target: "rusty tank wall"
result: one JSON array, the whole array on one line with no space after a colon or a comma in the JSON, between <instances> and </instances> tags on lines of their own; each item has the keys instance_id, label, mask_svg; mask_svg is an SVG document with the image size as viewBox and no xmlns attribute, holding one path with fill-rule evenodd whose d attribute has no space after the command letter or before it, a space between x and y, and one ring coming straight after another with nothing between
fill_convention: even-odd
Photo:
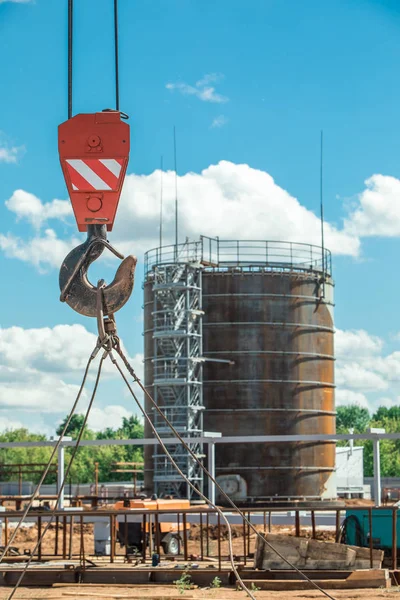
<instances>
[{"instance_id":1,"label":"rusty tank wall","mask_svg":"<svg viewBox=\"0 0 400 600\"><path fill-rule=\"evenodd\" d=\"M335 433L334 378L333 281L327 276L324 300L320 300L316 273L286 271L214 270L203 272L203 352L206 357L233 360L234 365L206 361L203 372L204 406L204 430L220 432L225 436L307 434ZM280 497L332 498L336 496L335 475L335 444L330 442L271 444L216 444L216 474L222 485L231 475L243 484L242 497L249 499ZM234 491L228 484L227 491Z\"/></svg>"}]
</instances>

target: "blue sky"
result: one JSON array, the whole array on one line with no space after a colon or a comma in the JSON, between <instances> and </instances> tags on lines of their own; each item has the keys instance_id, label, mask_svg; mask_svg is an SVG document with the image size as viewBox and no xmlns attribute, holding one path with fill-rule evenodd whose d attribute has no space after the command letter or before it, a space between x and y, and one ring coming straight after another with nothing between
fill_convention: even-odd
<instances>
[{"instance_id":1,"label":"blue sky","mask_svg":"<svg viewBox=\"0 0 400 600\"><path fill-rule=\"evenodd\" d=\"M118 315L119 331L139 369L142 350L141 289L143 251L157 244L157 225L160 155L167 171L173 168L172 128L177 128L179 186L181 201L181 236L197 237L201 233L233 238L286 239L318 243L319 135L323 128L325 140L325 174L324 185L327 244L334 252L339 402L356 401L369 406L398 403L400 371L397 264L400 247L400 170L399 113L400 8L389 0L302 0L151 0L120 0L120 49L121 109L130 115L132 149L126 184L111 241L125 252L139 256L138 277L132 300ZM67 118L66 27L66 0L0 1L0 75L2 86L0 101L0 266L5 293L0 297L0 380L0 428L21 423L49 432L69 407L96 325L59 302L58 265L73 243L81 239L67 206L67 194L57 155L57 125ZM75 0L74 112L92 112L113 105L112 0ZM128 399L110 373L101 389L95 425L100 427L132 410ZM166 242L172 239L173 179L171 172L165 174ZM117 263L105 259L93 269L92 277L111 278ZM56 365L44 358L50 345L57 356Z\"/></svg>"}]
</instances>

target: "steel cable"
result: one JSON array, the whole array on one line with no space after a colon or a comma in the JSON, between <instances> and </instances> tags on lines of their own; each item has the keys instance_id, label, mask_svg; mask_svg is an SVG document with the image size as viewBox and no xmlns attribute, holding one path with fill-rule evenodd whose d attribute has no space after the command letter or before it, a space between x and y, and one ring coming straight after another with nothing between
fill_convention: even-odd
<instances>
[{"instance_id":1,"label":"steel cable","mask_svg":"<svg viewBox=\"0 0 400 600\"><path fill-rule=\"evenodd\" d=\"M114 347L124 363L127 369L156 410L176 437L194 460L201 468L208 479L213 483L220 493L237 512L253 531L260 540L265 544L291 568L297 572L303 579L307 581L315 588L331 600L337 600L323 589L314 581L310 579L307 575L294 565L285 557L259 532L251 522L226 493L207 469L197 457L172 424L157 405L155 401L143 385L132 367L120 348L120 343L117 337L117 341ZM148 421L158 440L161 440L156 432L153 424L144 409L139 405L142 413ZM193 489L192 483L185 479ZM197 494L199 492L196 487Z\"/></svg>"},{"instance_id":2,"label":"steel cable","mask_svg":"<svg viewBox=\"0 0 400 600\"><path fill-rule=\"evenodd\" d=\"M201 492L193 484L186 476L174 460L158 433L150 418L140 403L118 363L114 358L110 355L112 361L121 375L126 384L138 407L149 424L154 434L167 457L178 473L197 494L206 502L214 508L226 524L228 530L229 546L229 550L231 566L237 580L241 587L247 594L251 600L256 600L255 596L252 593L246 586L240 576L234 563L233 550L232 530L228 519L221 509L214 504Z\"/></svg>"},{"instance_id":3,"label":"steel cable","mask_svg":"<svg viewBox=\"0 0 400 600\"><path fill-rule=\"evenodd\" d=\"M20 585L29 567L36 552L51 524L56 511L58 503L65 486L65 484L80 444L88 419L96 394L104 361L109 353L107 349L101 358L99 365L95 382L90 401L75 445L73 448L73 452L68 464L63 480L57 494L55 506L50 513L49 519L34 548L26 564L11 593L6 600L11 600L14 596Z\"/></svg>"},{"instance_id":4,"label":"steel cable","mask_svg":"<svg viewBox=\"0 0 400 600\"><path fill-rule=\"evenodd\" d=\"M68 89L67 93L68 97L68 119L72 118L72 87L73 65L73 4L73 0L68 0L68 64Z\"/></svg>"},{"instance_id":5,"label":"steel cable","mask_svg":"<svg viewBox=\"0 0 400 600\"><path fill-rule=\"evenodd\" d=\"M65 435L72 418L74 414L84 388L91 363L97 354L97 347L91 354L87 363L82 381L77 395L71 410L66 421L61 434L54 447L46 467L41 476L40 480L35 489L20 519L17 524L11 537L4 549L0 557L0 564L6 555L16 536L17 532L27 515L32 506L35 499L39 493L41 487L49 471L52 462Z\"/></svg>"},{"instance_id":6,"label":"steel cable","mask_svg":"<svg viewBox=\"0 0 400 600\"><path fill-rule=\"evenodd\" d=\"M119 105L120 107L119 98L119 63L118 40L118 0L114 0L114 33L115 55L115 86L116 106L116 110L119 111Z\"/></svg>"}]
</instances>

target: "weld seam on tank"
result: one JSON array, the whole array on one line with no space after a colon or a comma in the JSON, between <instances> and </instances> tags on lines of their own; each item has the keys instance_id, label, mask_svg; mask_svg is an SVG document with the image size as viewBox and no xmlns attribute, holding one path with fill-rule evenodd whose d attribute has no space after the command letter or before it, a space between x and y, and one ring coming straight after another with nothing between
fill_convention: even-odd
<instances>
[{"instance_id":1,"label":"weld seam on tank","mask_svg":"<svg viewBox=\"0 0 400 600\"><path fill-rule=\"evenodd\" d=\"M262 322L248 321L246 322L204 322L202 327L217 326L225 326L230 327L233 325L243 325L247 326L251 325L255 326L263 325L285 327L294 327L303 328L320 331L324 331L332 333L335 333L335 329L327 327L315 325L300 323L269 322Z\"/></svg>"},{"instance_id":2,"label":"weld seam on tank","mask_svg":"<svg viewBox=\"0 0 400 600\"><path fill-rule=\"evenodd\" d=\"M330 467L316 466L295 466L291 465L289 466L256 466L250 467L244 466L224 467L216 466L216 471L240 472L241 471L258 471L281 470L288 470L309 471L313 471L334 472L335 468Z\"/></svg>"},{"instance_id":3,"label":"weld seam on tank","mask_svg":"<svg viewBox=\"0 0 400 600\"><path fill-rule=\"evenodd\" d=\"M338 411L330 411L315 409L289 408L279 407L281 408L230 408L226 409L218 408L215 409L207 408L207 412L225 412L229 413L234 412L254 412L252 411L261 412L288 412L303 413L322 414L332 416L336 416Z\"/></svg>"},{"instance_id":4,"label":"weld seam on tank","mask_svg":"<svg viewBox=\"0 0 400 600\"><path fill-rule=\"evenodd\" d=\"M226 379L222 380L217 380L203 380L203 384L212 384L231 383L237 384L262 383L296 384L307 385L312 385L326 387L335 388L337 385L327 382L318 381L296 380L286 380L264 379L257 379L245 380L247 379L233 380L235 379L229 380Z\"/></svg>"},{"instance_id":5,"label":"weld seam on tank","mask_svg":"<svg viewBox=\"0 0 400 600\"><path fill-rule=\"evenodd\" d=\"M236 293L229 294L203 294L203 298L224 297L251 297L274 298L294 299L309 300L312 302L318 301L321 299L313 295L314 296L302 295L276 294L250 293L252 294ZM321 301L326 305L335 306L335 304L324 299Z\"/></svg>"},{"instance_id":6,"label":"weld seam on tank","mask_svg":"<svg viewBox=\"0 0 400 600\"><path fill-rule=\"evenodd\" d=\"M262 355L264 354L285 355L303 356L336 360L333 355L313 353L308 352L304 352L272 351L265 351L261 350L247 351L226 351L207 351L207 354L237 354L244 355L244 354L251 355Z\"/></svg>"}]
</instances>

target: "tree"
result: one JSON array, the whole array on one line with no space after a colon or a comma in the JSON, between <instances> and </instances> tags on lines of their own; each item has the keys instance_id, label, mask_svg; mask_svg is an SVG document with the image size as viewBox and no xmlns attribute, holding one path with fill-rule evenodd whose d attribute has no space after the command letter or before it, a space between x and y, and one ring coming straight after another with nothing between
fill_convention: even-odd
<instances>
[{"instance_id":1,"label":"tree","mask_svg":"<svg viewBox=\"0 0 400 600\"><path fill-rule=\"evenodd\" d=\"M70 436L74 439L77 439L82 428L84 423L85 418L83 414L74 414L71 419L65 433L66 436ZM67 415L56 430L56 435L61 435L62 432L68 419ZM86 425L85 427L83 437L83 439L92 439L95 437Z\"/></svg>"},{"instance_id":2,"label":"tree","mask_svg":"<svg viewBox=\"0 0 400 600\"><path fill-rule=\"evenodd\" d=\"M336 428L338 433L348 433L349 428L354 428L356 433L364 433L370 422L371 418L368 410L355 404L337 407Z\"/></svg>"},{"instance_id":3,"label":"tree","mask_svg":"<svg viewBox=\"0 0 400 600\"><path fill-rule=\"evenodd\" d=\"M385 419L398 420L400 420L400 406L394 406L390 408L389 409L385 407L379 407L375 413L374 414L372 418L375 421L381 421Z\"/></svg>"},{"instance_id":4,"label":"tree","mask_svg":"<svg viewBox=\"0 0 400 600\"><path fill-rule=\"evenodd\" d=\"M50 458L52 449L48 447L34 447L30 448L19 447L2 449L0 455L0 481L16 481L19 475L14 472L9 472L3 466L7 464L11 465L31 463L38 463L47 464ZM0 442L11 442L22 441L27 442L42 441L46 439L46 435L32 434L25 428L20 428L10 431L6 431L0 434ZM25 473L22 478L29 481L38 482L40 478L40 473ZM56 473L49 473L45 479L45 483L54 483L56 480Z\"/></svg>"},{"instance_id":5,"label":"tree","mask_svg":"<svg viewBox=\"0 0 400 600\"><path fill-rule=\"evenodd\" d=\"M138 417L133 415L128 418L122 417L122 426L119 431L120 431L122 435L122 439L139 439L144 437L144 427Z\"/></svg>"}]
</instances>

